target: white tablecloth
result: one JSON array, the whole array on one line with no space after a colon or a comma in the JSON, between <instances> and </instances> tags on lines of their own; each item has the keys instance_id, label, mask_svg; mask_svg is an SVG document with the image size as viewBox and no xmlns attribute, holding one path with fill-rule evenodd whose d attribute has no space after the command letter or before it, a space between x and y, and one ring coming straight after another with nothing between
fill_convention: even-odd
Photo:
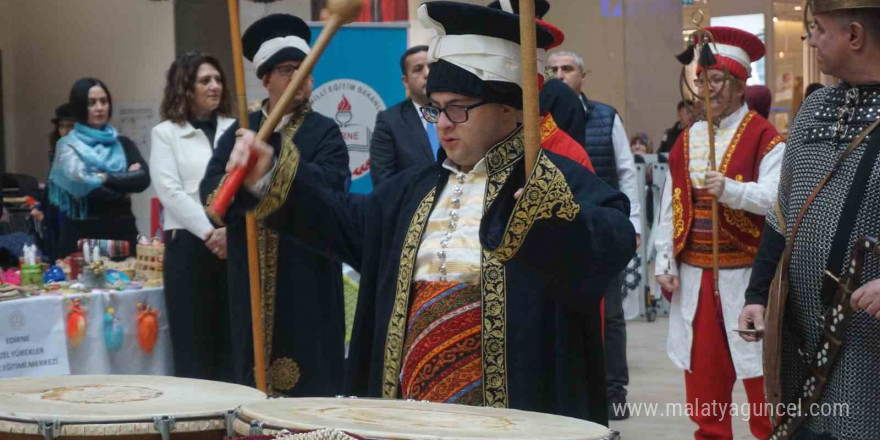
<instances>
[{"instance_id":1,"label":"white tablecloth","mask_svg":"<svg viewBox=\"0 0 880 440\"><path fill-rule=\"evenodd\" d=\"M76 374L124 374L173 375L173 362L169 326L165 309L163 288L137 290L96 292L86 294L50 295L0 302L0 377ZM158 336L151 352L147 353L138 343L137 303L145 303L158 312ZM74 346L68 338L66 331L67 301L78 297L85 309L86 323L85 337L79 346ZM116 321L123 333L122 344L117 350L110 350L105 340L105 315L109 307L114 308Z\"/></svg>"}]
</instances>

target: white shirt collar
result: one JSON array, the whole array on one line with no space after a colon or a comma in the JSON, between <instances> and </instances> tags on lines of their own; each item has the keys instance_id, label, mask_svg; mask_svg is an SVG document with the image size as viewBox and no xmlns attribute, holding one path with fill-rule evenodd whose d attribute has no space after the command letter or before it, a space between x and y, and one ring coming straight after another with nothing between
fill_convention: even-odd
<instances>
[{"instance_id":1,"label":"white shirt collar","mask_svg":"<svg viewBox=\"0 0 880 440\"><path fill-rule=\"evenodd\" d=\"M280 123L275 128L274 132L281 132L282 128L289 122L293 115L293 112L286 114L282 116ZM263 114L263 118L268 118L269 114L268 109L268 99L263 105L261 109Z\"/></svg>"},{"instance_id":2,"label":"white shirt collar","mask_svg":"<svg viewBox=\"0 0 880 440\"><path fill-rule=\"evenodd\" d=\"M411 101L416 111L418 118L422 124L423 128L427 129L427 126L428 122L423 117L421 112L421 108L415 101L411 99Z\"/></svg>"},{"instance_id":3,"label":"white shirt collar","mask_svg":"<svg viewBox=\"0 0 880 440\"><path fill-rule=\"evenodd\" d=\"M719 128L723 129L736 128L749 111L748 105L744 103L737 111L736 111L725 117L720 120L719 124Z\"/></svg>"},{"instance_id":4,"label":"white shirt collar","mask_svg":"<svg viewBox=\"0 0 880 440\"><path fill-rule=\"evenodd\" d=\"M486 174L487 170L486 161L484 156L475 164L473 168L468 174ZM454 173L460 173L460 166L452 161L451 159L447 158L443 161L442 167Z\"/></svg>"}]
</instances>

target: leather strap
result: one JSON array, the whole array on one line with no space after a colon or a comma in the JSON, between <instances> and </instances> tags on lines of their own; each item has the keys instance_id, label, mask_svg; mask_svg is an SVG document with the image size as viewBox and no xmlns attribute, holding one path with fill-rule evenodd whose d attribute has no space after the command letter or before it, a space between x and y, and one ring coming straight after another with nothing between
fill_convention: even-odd
<instances>
[{"instance_id":1,"label":"leather strap","mask_svg":"<svg viewBox=\"0 0 880 440\"><path fill-rule=\"evenodd\" d=\"M787 281L788 277L787 273L791 255L793 248L794 238L798 231L800 225L808 209L812 204L818 194L836 173L842 163L864 140L869 135L880 125L880 119L878 119L855 138L844 152L838 159L830 171L814 189L801 208L792 227L788 242L784 253L783 262L783 279Z\"/></svg>"},{"instance_id":2,"label":"leather strap","mask_svg":"<svg viewBox=\"0 0 880 440\"><path fill-rule=\"evenodd\" d=\"M822 341L826 341L823 361L811 360L811 382L807 383L810 388L809 395L801 398L800 405L802 410L820 399L825 387L827 378L839 354L852 310L849 306L849 298L852 292L834 282L823 279L823 301L827 290L839 292L836 299L840 307L825 318ZM851 232L854 225L858 207L863 199L867 177L880 150L880 138L875 137L869 145L858 166L856 179L844 205L844 215L853 218L846 218L836 232L827 268L838 273L841 268ZM868 135L880 125L880 120L877 120L854 139L829 172L807 199L796 218L782 261L782 283L787 286L788 280L788 271L795 235L807 210L823 187L831 180L842 163ZM790 439L810 416L802 414L796 417L782 416L772 432L771 439ZM842 240L846 242L842 244L836 242Z\"/></svg>"},{"instance_id":3,"label":"leather strap","mask_svg":"<svg viewBox=\"0 0 880 440\"><path fill-rule=\"evenodd\" d=\"M786 227L787 227L784 215L782 212L781 206L778 199L774 205L774 210L777 216L778 226L779 226L781 235L785 236Z\"/></svg>"},{"instance_id":4,"label":"leather strap","mask_svg":"<svg viewBox=\"0 0 880 440\"><path fill-rule=\"evenodd\" d=\"M826 270L838 277L844 269L851 236L862 205L867 187L870 181L871 172L880 151L880 136L875 136L868 144L860 160L848 193L845 199L826 265ZM831 277L826 276L823 281L820 298L823 306L827 308L833 302L839 283Z\"/></svg>"}]
</instances>

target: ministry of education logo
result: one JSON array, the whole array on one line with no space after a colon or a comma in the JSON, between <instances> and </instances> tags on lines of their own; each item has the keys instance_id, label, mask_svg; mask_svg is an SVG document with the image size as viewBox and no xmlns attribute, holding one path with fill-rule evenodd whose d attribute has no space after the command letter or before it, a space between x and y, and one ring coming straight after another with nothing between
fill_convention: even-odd
<instances>
[{"instance_id":1,"label":"ministry of education logo","mask_svg":"<svg viewBox=\"0 0 880 440\"><path fill-rule=\"evenodd\" d=\"M377 92L367 84L353 79L340 79L327 82L316 89L312 94L310 100L311 105L314 110L334 120L338 124L349 153L352 178L351 193L363 193L370 192L371 186L369 176L369 151L370 141L377 114L386 109L385 103Z\"/></svg>"},{"instance_id":2,"label":"ministry of education logo","mask_svg":"<svg viewBox=\"0 0 880 440\"><path fill-rule=\"evenodd\" d=\"M21 331L25 329L26 323L26 318L23 312L19 310L15 310L9 315L8 320L9 329L13 331Z\"/></svg>"}]
</instances>

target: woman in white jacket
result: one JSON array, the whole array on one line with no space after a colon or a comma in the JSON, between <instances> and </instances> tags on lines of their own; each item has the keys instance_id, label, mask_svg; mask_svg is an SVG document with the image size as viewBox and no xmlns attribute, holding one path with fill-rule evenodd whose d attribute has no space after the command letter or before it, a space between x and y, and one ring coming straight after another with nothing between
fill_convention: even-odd
<instances>
[{"instance_id":1,"label":"woman in white jacket","mask_svg":"<svg viewBox=\"0 0 880 440\"><path fill-rule=\"evenodd\" d=\"M168 71L164 97L161 107L162 122L152 129L150 167L153 185L164 208L164 280L175 366L176 376L226 381L231 375L229 344L226 268L226 228L214 228L206 215L199 199L199 185L217 141L234 120L229 117L232 107L230 94L226 87L226 78L217 59L202 52L188 52L174 61Z\"/></svg>"}]
</instances>

